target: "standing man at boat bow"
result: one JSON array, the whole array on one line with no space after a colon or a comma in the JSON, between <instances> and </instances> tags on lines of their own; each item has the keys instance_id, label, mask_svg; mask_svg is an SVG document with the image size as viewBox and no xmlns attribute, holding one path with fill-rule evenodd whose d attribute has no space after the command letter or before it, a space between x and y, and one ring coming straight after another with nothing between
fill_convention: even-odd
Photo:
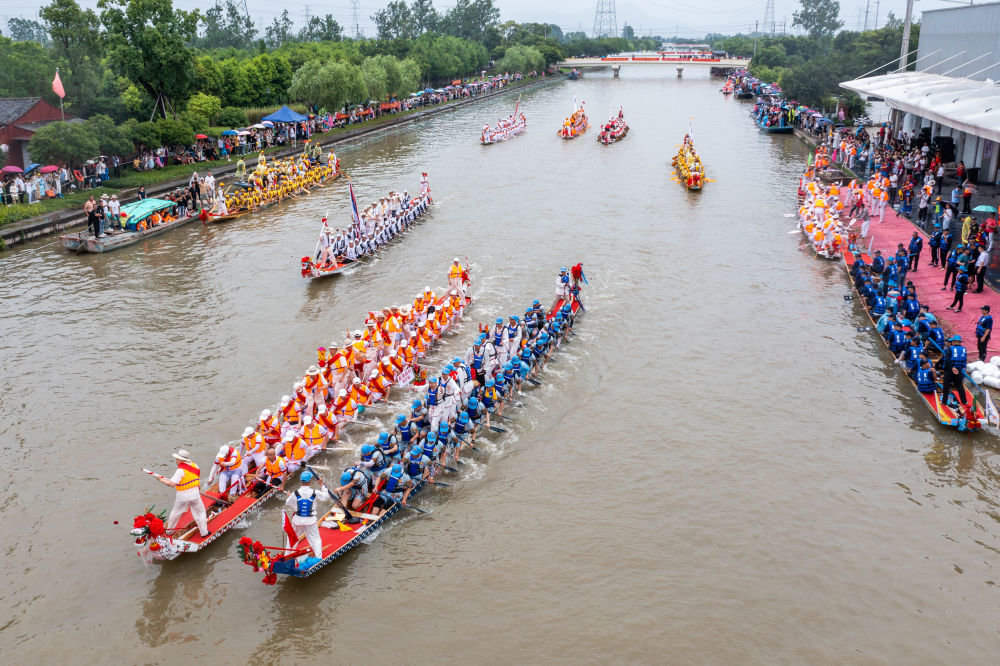
<instances>
[{"instance_id":1,"label":"standing man at boat bow","mask_svg":"<svg viewBox=\"0 0 1000 666\"><path fill-rule=\"evenodd\" d=\"M301 475L300 479L302 486L297 490L289 494L286 500L286 506L294 511L291 522L297 534L303 534L312 550L313 556L318 559L322 557L322 543L318 530L316 504L317 500L333 501L329 491L321 480L319 491L313 488L314 477L311 471L307 469ZM293 548L295 544L287 544L286 547Z\"/></svg>"},{"instance_id":2,"label":"standing man at boat bow","mask_svg":"<svg viewBox=\"0 0 1000 666\"><path fill-rule=\"evenodd\" d=\"M175 502L168 519L166 527L170 530L176 527L179 520L189 508L198 528L200 536L207 537L211 534L207 526L207 516L204 504L201 499L200 478L200 469L192 460L188 451L181 449L171 455L177 462L177 469L172 477L168 478L160 476L155 477L163 484L175 488L177 492Z\"/></svg>"}]
</instances>

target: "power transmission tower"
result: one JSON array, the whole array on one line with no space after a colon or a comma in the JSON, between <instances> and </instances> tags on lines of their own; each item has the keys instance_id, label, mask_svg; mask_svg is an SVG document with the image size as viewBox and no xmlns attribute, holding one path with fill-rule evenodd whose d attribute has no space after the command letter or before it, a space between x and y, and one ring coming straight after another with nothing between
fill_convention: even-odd
<instances>
[{"instance_id":1,"label":"power transmission tower","mask_svg":"<svg viewBox=\"0 0 1000 666\"><path fill-rule=\"evenodd\" d=\"M763 24L763 29L764 33L770 33L773 38L775 30L774 0L767 0Z\"/></svg>"},{"instance_id":2,"label":"power transmission tower","mask_svg":"<svg viewBox=\"0 0 1000 666\"><path fill-rule=\"evenodd\" d=\"M350 1L352 16L352 22L354 30L354 35L356 39L363 39L363 35L360 29L360 0L352 0Z\"/></svg>"},{"instance_id":3,"label":"power transmission tower","mask_svg":"<svg viewBox=\"0 0 1000 666\"><path fill-rule=\"evenodd\" d=\"M242 7L244 11L244 14L249 24L251 21L248 10L246 0L239 0L236 4L237 7Z\"/></svg>"},{"instance_id":4,"label":"power transmission tower","mask_svg":"<svg viewBox=\"0 0 1000 666\"><path fill-rule=\"evenodd\" d=\"M618 37L618 33L616 17L615 0L597 0L592 38L609 37Z\"/></svg>"}]
</instances>

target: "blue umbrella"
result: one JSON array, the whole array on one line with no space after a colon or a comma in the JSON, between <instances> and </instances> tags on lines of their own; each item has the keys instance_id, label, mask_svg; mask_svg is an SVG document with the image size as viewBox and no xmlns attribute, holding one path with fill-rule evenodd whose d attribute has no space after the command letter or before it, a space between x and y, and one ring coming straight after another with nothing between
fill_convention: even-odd
<instances>
[{"instance_id":1,"label":"blue umbrella","mask_svg":"<svg viewBox=\"0 0 1000 666\"><path fill-rule=\"evenodd\" d=\"M424 93L432 93L435 91L433 90L434 89L428 88L424 90Z\"/></svg>"},{"instance_id":2,"label":"blue umbrella","mask_svg":"<svg viewBox=\"0 0 1000 666\"><path fill-rule=\"evenodd\" d=\"M224 136L229 136L238 135L238 131L231 129L226 129L228 130L224 130L221 134Z\"/></svg>"},{"instance_id":3,"label":"blue umbrella","mask_svg":"<svg viewBox=\"0 0 1000 666\"><path fill-rule=\"evenodd\" d=\"M41 166L39 163L31 163L24 171L25 175L26 174L30 173Z\"/></svg>"}]
</instances>

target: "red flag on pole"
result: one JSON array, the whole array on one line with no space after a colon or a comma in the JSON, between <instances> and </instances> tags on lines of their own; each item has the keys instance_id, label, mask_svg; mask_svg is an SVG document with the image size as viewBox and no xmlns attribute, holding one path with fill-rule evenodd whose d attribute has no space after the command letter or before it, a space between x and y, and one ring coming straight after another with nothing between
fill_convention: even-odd
<instances>
[{"instance_id":1,"label":"red flag on pole","mask_svg":"<svg viewBox=\"0 0 1000 666\"><path fill-rule=\"evenodd\" d=\"M289 547L294 548L299 541L299 537L295 531L288 518L287 514L283 510L282 515L282 528L289 540Z\"/></svg>"},{"instance_id":2,"label":"red flag on pole","mask_svg":"<svg viewBox=\"0 0 1000 666\"><path fill-rule=\"evenodd\" d=\"M57 69L54 79L52 83L52 89L55 94L61 99L65 97L65 91L62 83Z\"/></svg>"}]
</instances>

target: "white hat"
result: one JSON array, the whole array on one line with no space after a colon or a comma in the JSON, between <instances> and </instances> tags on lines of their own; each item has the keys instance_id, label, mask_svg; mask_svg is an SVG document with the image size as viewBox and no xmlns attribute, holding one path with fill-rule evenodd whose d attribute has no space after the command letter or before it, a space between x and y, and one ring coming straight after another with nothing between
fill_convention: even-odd
<instances>
[{"instance_id":1,"label":"white hat","mask_svg":"<svg viewBox=\"0 0 1000 666\"><path fill-rule=\"evenodd\" d=\"M357 377L356 376L353 380L352 384L359 384L361 383L361 379Z\"/></svg>"},{"instance_id":2,"label":"white hat","mask_svg":"<svg viewBox=\"0 0 1000 666\"><path fill-rule=\"evenodd\" d=\"M290 402L290 397L287 395L283 396L282 397L280 403L283 406L288 405Z\"/></svg>"},{"instance_id":3,"label":"white hat","mask_svg":"<svg viewBox=\"0 0 1000 666\"><path fill-rule=\"evenodd\" d=\"M425 293L430 292L431 290L429 286L425 286Z\"/></svg>"},{"instance_id":4,"label":"white hat","mask_svg":"<svg viewBox=\"0 0 1000 666\"><path fill-rule=\"evenodd\" d=\"M347 396L347 392L346 389L341 389L338 394L338 397L345 397Z\"/></svg>"},{"instance_id":5,"label":"white hat","mask_svg":"<svg viewBox=\"0 0 1000 666\"><path fill-rule=\"evenodd\" d=\"M318 375L319 371L315 365L309 367L306 374L309 375Z\"/></svg>"},{"instance_id":6,"label":"white hat","mask_svg":"<svg viewBox=\"0 0 1000 666\"><path fill-rule=\"evenodd\" d=\"M353 334L356 337L360 337L362 334L363 333L359 330L355 330Z\"/></svg>"},{"instance_id":7,"label":"white hat","mask_svg":"<svg viewBox=\"0 0 1000 666\"><path fill-rule=\"evenodd\" d=\"M370 379L373 379L378 376L378 371L377 369L373 369L370 374Z\"/></svg>"},{"instance_id":8,"label":"white hat","mask_svg":"<svg viewBox=\"0 0 1000 666\"><path fill-rule=\"evenodd\" d=\"M271 417L271 411L268 409L266 409L261 412L260 420L265 420Z\"/></svg>"},{"instance_id":9,"label":"white hat","mask_svg":"<svg viewBox=\"0 0 1000 666\"><path fill-rule=\"evenodd\" d=\"M194 462L190 458L190 454L186 449L181 449L171 455L171 456L180 461L192 463Z\"/></svg>"},{"instance_id":10,"label":"white hat","mask_svg":"<svg viewBox=\"0 0 1000 666\"><path fill-rule=\"evenodd\" d=\"M322 414L326 413L327 409L325 404L321 403L320 403L317 408L317 413Z\"/></svg>"},{"instance_id":11,"label":"white hat","mask_svg":"<svg viewBox=\"0 0 1000 666\"><path fill-rule=\"evenodd\" d=\"M456 258L453 259L454 264L455 263L459 263L460 261L460 259L456 257Z\"/></svg>"},{"instance_id":12,"label":"white hat","mask_svg":"<svg viewBox=\"0 0 1000 666\"><path fill-rule=\"evenodd\" d=\"M255 430L251 427L247 427L243 433L243 437L247 437L251 435L254 431Z\"/></svg>"},{"instance_id":13,"label":"white hat","mask_svg":"<svg viewBox=\"0 0 1000 666\"><path fill-rule=\"evenodd\" d=\"M313 419L311 415L307 415L303 417L303 424L305 425L309 425L313 423Z\"/></svg>"},{"instance_id":14,"label":"white hat","mask_svg":"<svg viewBox=\"0 0 1000 666\"><path fill-rule=\"evenodd\" d=\"M226 445L222 445L219 450L218 456L224 458L228 456L229 454L229 447Z\"/></svg>"}]
</instances>

